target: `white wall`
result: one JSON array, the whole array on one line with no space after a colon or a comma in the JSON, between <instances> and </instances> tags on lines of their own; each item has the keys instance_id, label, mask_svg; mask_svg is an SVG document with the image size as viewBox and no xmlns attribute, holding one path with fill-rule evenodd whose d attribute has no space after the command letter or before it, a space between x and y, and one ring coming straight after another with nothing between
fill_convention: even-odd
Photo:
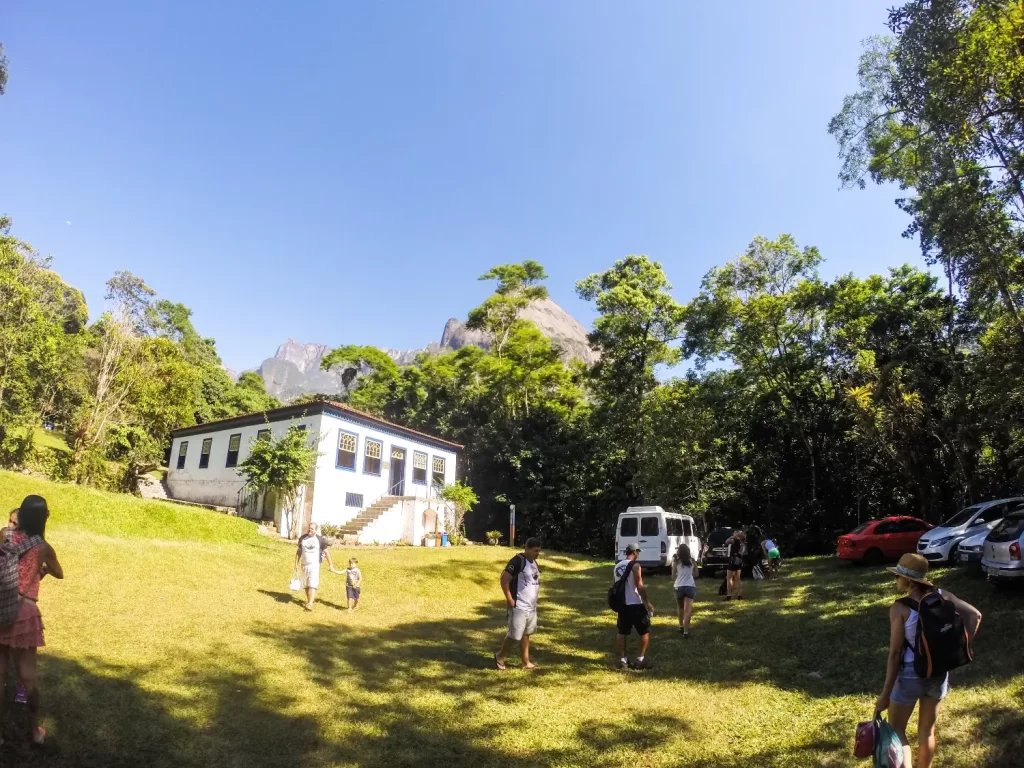
<instances>
[{"instance_id":1,"label":"white wall","mask_svg":"<svg viewBox=\"0 0 1024 768\"><path fill-rule=\"evenodd\" d=\"M320 429L321 415L314 415L303 418L234 428L221 429L175 438L172 443L169 470L166 481L173 498L194 502L235 508L239 489L246 483L244 477L238 474L237 468L225 467L230 435L241 434L238 464L242 463L248 455L251 440L255 439L258 432L269 428L275 437L283 436L292 424L306 425L310 434L316 434ZM202 445L205 438L212 438L209 466L203 470L199 468ZM188 442L187 454L184 468L178 471L177 466L180 444L184 441Z\"/></svg>"},{"instance_id":2,"label":"white wall","mask_svg":"<svg viewBox=\"0 0 1024 768\"><path fill-rule=\"evenodd\" d=\"M445 485L454 483L456 475L456 455L453 450L436 447L427 441L398 434L383 427L365 425L340 415L324 412L319 427L321 435L320 452L316 472L312 515L315 522L340 525L357 516L362 509L369 506L389 490L391 448L395 446L406 449L404 495L427 499L432 475L432 460L436 456L445 458ZM337 467L337 448L341 429L357 435L356 456L356 467L354 471ZM365 442L367 438L383 441L382 467L380 476L364 473ZM425 452L428 456L427 485L412 483L414 450ZM363 507L345 507L346 493L363 494ZM395 540L402 538L401 530Z\"/></svg>"}]
</instances>

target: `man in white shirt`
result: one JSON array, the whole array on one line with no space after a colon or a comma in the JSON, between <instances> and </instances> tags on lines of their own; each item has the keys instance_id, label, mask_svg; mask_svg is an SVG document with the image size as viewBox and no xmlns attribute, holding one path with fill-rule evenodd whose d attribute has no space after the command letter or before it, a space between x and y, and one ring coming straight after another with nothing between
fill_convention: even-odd
<instances>
[{"instance_id":1,"label":"man in white shirt","mask_svg":"<svg viewBox=\"0 0 1024 768\"><path fill-rule=\"evenodd\" d=\"M614 567L614 580L618 581L626 575L625 594L625 604L618 614L617 625L617 648L619 655L619 667L626 670L630 667L626 651L626 640L635 628L639 637L638 655L633 669L648 669L653 668L646 656L649 643L650 624L653 611L642 577L642 570L640 564L636 562L640 552L639 545L630 542L625 549L626 557Z\"/></svg>"},{"instance_id":2,"label":"man in white shirt","mask_svg":"<svg viewBox=\"0 0 1024 768\"><path fill-rule=\"evenodd\" d=\"M513 557L502 572L500 583L506 600L508 619L508 631L501 648L495 656L495 662L498 670L504 670L506 657L517 642L520 646L523 669L531 670L537 668L529 660L529 645L531 635L535 633L537 626L537 605L540 581L540 573L536 561L541 553L541 541L536 538L530 538L525 543L524 552Z\"/></svg>"},{"instance_id":3,"label":"man in white shirt","mask_svg":"<svg viewBox=\"0 0 1024 768\"><path fill-rule=\"evenodd\" d=\"M307 533L298 540L295 565L296 574L299 574L301 564L301 587L306 591L307 601L303 608L308 611L312 611L319 584L319 578L322 561L326 558L332 573L337 573L329 552L327 539L319 535L319 528L316 523L310 522Z\"/></svg>"}]
</instances>

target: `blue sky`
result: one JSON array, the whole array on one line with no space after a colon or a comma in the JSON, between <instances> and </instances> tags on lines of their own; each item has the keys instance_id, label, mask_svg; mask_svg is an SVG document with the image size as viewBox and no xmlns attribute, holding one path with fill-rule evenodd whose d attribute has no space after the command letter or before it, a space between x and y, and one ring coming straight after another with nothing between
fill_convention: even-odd
<instances>
[{"instance_id":1,"label":"blue sky","mask_svg":"<svg viewBox=\"0 0 1024 768\"><path fill-rule=\"evenodd\" d=\"M838 190L836 147L825 126L854 84L861 39L885 32L887 0L688 2L401 2L179 2L14 3L5 8L0 34L11 63L8 93L0 99L0 212L14 217L14 233L50 255L63 278L83 289L94 313L102 307L103 283L115 269L129 269L147 280L162 296L191 306L199 332L216 337L224 363L237 369L255 366L285 339L414 348L437 339L448 316L462 316L490 292L477 277L492 265L532 258L547 266L551 295L589 326L594 312L573 295L574 282L630 253L645 253L663 263L681 302L693 296L704 273L740 252L754 235L786 232L823 250L826 274L875 272L919 257L916 243L900 238L907 218L892 204L898 190L874 187L862 192Z\"/></svg>"}]
</instances>

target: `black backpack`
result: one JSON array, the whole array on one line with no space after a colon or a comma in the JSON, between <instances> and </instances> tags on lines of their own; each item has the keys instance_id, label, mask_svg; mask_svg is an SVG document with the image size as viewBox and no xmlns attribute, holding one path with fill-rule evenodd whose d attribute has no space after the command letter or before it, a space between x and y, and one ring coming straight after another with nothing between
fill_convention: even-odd
<instances>
[{"instance_id":1,"label":"black backpack","mask_svg":"<svg viewBox=\"0 0 1024 768\"><path fill-rule=\"evenodd\" d=\"M936 590L924 596L920 602L910 598L902 598L900 602L918 613L917 633L913 649L915 673L921 678L943 678L949 671L970 663L973 659L968 636L964 624L952 602L943 598ZM906 648L910 646L904 641Z\"/></svg>"},{"instance_id":2,"label":"black backpack","mask_svg":"<svg viewBox=\"0 0 1024 768\"><path fill-rule=\"evenodd\" d=\"M609 608L617 613L622 611L625 606L625 590L627 581L637 561L633 560L627 566L622 575L608 590L608 602Z\"/></svg>"}]
</instances>

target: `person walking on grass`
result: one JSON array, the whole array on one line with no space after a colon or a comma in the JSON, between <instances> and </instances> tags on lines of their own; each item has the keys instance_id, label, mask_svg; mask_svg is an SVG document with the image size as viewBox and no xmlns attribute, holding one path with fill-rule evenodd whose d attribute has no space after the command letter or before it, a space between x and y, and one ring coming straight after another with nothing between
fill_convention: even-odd
<instances>
[{"instance_id":1,"label":"person walking on grass","mask_svg":"<svg viewBox=\"0 0 1024 768\"><path fill-rule=\"evenodd\" d=\"M349 612L358 608L361 590L361 571L358 566L356 557L349 560L349 566L346 572L346 591L348 610Z\"/></svg>"},{"instance_id":2,"label":"person walking on grass","mask_svg":"<svg viewBox=\"0 0 1024 768\"><path fill-rule=\"evenodd\" d=\"M697 564L694 560L688 546L684 543L679 546L673 557L671 564L674 590L678 608L679 631L684 639L688 639L694 600L696 596L696 584Z\"/></svg>"},{"instance_id":3,"label":"person walking on grass","mask_svg":"<svg viewBox=\"0 0 1024 768\"><path fill-rule=\"evenodd\" d=\"M901 557L896 567L886 569L896 575L896 588L907 597L895 600L889 610L890 626L890 642L885 682L875 707L876 717L888 709L890 724L900 738L904 751L903 766L912 767L912 749L906 736L907 725L918 702L918 768L931 768L936 749L935 726L939 707L949 690L948 671L936 677L922 678L915 669L915 644L921 627L919 609L930 615L936 603L930 596L937 595L952 606L962 622L968 648L978 629L982 616L977 609L946 590L938 589L927 578L929 563L926 557L909 552ZM945 657L940 643L935 642L936 660Z\"/></svg>"},{"instance_id":4,"label":"person walking on grass","mask_svg":"<svg viewBox=\"0 0 1024 768\"><path fill-rule=\"evenodd\" d=\"M27 693L16 672L12 676L16 682L16 689L15 704L27 704ZM6 537L8 531L12 533L17 530L18 514L18 509L15 509L10 512L8 526L0 533L0 537Z\"/></svg>"},{"instance_id":5,"label":"person walking on grass","mask_svg":"<svg viewBox=\"0 0 1024 768\"><path fill-rule=\"evenodd\" d=\"M494 658L497 670L505 670L507 657L517 643L520 645L522 668L528 671L537 668L529 659L530 638L537 630L537 606L540 583L540 572L536 562L541 553L542 542L537 538L530 538L525 542L524 551L511 559L501 574L500 585L505 598L508 622L507 635Z\"/></svg>"},{"instance_id":6,"label":"person walking on grass","mask_svg":"<svg viewBox=\"0 0 1024 768\"><path fill-rule=\"evenodd\" d=\"M617 648L619 656L619 669L630 669L626 647L627 639L634 629L639 637L638 653L632 669L652 669L647 656L651 619L654 610L643 582L642 569L637 561L641 548L633 542L626 546L624 559L614 567L614 581L626 578L624 595L625 603L617 618Z\"/></svg>"},{"instance_id":7,"label":"person walking on grass","mask_svg":"<svg viewBox=\"0 0 1024 768\"><path fill-rule=\"evenodd\" d=\"M734 594L737 599L743 599L742 588L742 572L746 550L746 534L741 530L736 530L726 542L728 550L727 579L727 586L725 600L731 600Z\"/></svg>"},{"instance_id":8,"label":"person walking on grass","mask_svg":"<svg viewBox=\"0 0 1024 768\"><path fill-rule=\"evenodd\" d=\"M295 565L296 574L300 572L301 565L300 586L306 591L307 601L304 606L306 611L312 611L319 584L320 571L322 562L326 557L331 573L340 573L333 564L326 539L319 535L319 529L316 523L310 522L306 533L298 541Z\"/></svg>"},{"instance_id":9,"label":"person walking on grass","mask_svg":"<svg viewBox=\"0 0 1024 768\"><path fill-rule=\"evenodd\" d=\"M7 555L18 557L18 610L14 622L0 627L0 680L7 681L9 664L13 660L26 693L28 735L32 744L42 745L47 734L38 724L40 698L37 663L37 650L45 645L41 615L37 603L40 581L48 575L63 580L63 571L53 548L45 540L45 528L49 513L46 501L41 496L30 495L25 498L18 510L18 530L5 529L3 533L3 546ZM6 694L0 697L0 724L5 720L7 698Z\"/></svg>"}]
</instances>

